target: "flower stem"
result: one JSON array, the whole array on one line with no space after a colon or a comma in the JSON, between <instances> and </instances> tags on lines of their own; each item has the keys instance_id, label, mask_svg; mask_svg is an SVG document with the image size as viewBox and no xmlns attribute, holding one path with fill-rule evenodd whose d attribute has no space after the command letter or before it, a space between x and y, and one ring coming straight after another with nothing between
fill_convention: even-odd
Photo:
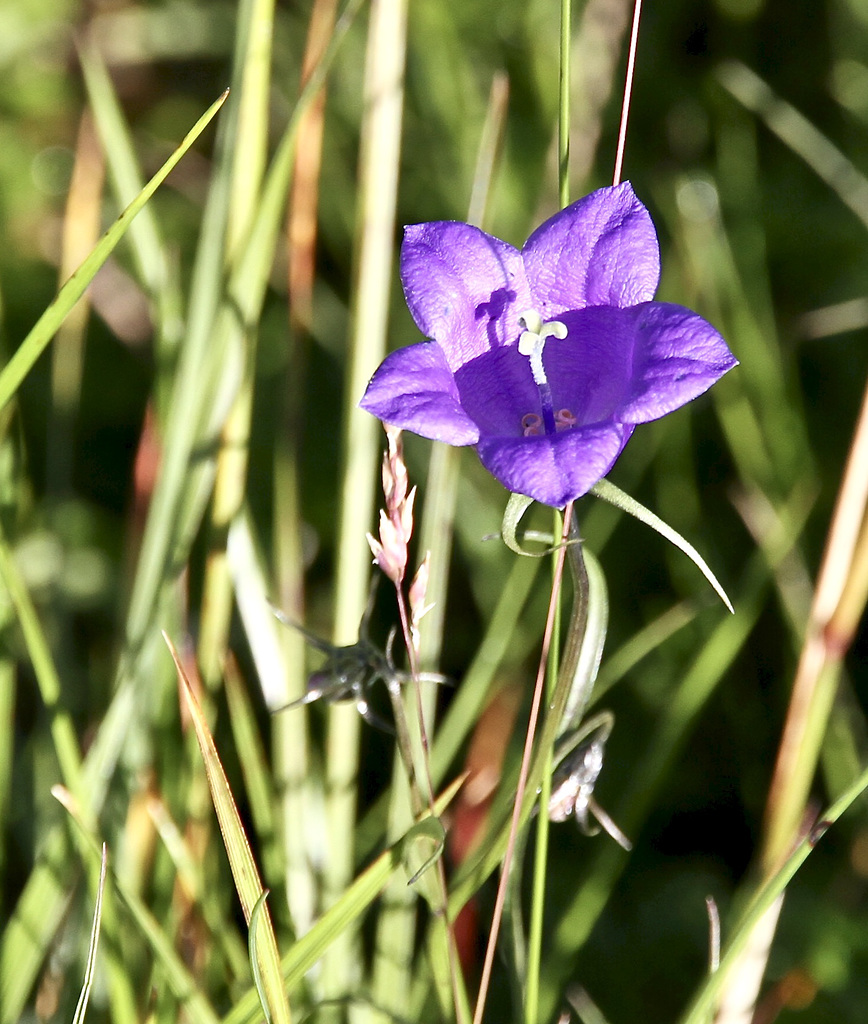
<instances>
[{"instance_id":1,"label":"flower stem","mask_svg":"<svg viewBox=\"0 0 868 1024\"><path fill-rule=\"evenodd\" d=\"M570 192L569 169L570 127L571 46L571 0L561 0L560 49L558 145L559 201L561 207L568 205Z\"/></svg>"},{"instance_id":2,"label":"flower stem","mask_svg":"<svg viewBox=\"0 0 868 1024\"><path fill-rule=\"evenodd\" d=\"M551 793L553 746L544 751L545 763L539 795L539 811L537 822L531 910L528 941L527 975L525 995L525 1020L529 1022L539 1020L539 997L540 975L549 831L548 807ZM561 592L558 586L557 606L553 626L552 645L547 667L547 700L551 701L557 681L560 643L560 622ZM562 529L559 513L554 512L553 536L558 536ZM562 572L563 562L553 554L552 573L557 573L559 564ZM579 595L574 595L574 600L580 600Z\"/></svg>"},{"instance_id":3,"label":"flower stem","mask_svg":"<svg viewBox=\"0 0 868 1024\"><path fill-rule=\"evenodd\" d=\"M642 0L635 0L624 92L616 156L613 177L613 185L617 185L621 182L627 128L635 68L635 62L641 13Z\"/></svg>"},{"instance_id":4,"label":"flower stem","mask_svg":"<svg viewBox=\"0 0 868 1024\"><path fill-rule=\"evenodd\" d=\"M581 651L581 639L586 631L588 618L587 579L580 544L567 544L573 507L569 502L564 511L564 526L558 550L552 595L549 604L536 683L511 817L509 832L501 864L502 879L498 889L474 1016L474 1024L481 1024L493 963L494 953L505 901L505 891L522 817L526 820L531 810L524 807L528 785L533 792L542 782L543 768L538 758L533 758L534 741L541 708L546 665L550 650L559 589L565 557L569 557L575 585L573 609L570 622L570 631L555 696L549 706L541 744L552 746L561 724L561 718ZM468 896L460 884L452 894L451 903L459 908ZM500 857L499 848L493 848L484 855Z\"/></svg>"}]
</instances>

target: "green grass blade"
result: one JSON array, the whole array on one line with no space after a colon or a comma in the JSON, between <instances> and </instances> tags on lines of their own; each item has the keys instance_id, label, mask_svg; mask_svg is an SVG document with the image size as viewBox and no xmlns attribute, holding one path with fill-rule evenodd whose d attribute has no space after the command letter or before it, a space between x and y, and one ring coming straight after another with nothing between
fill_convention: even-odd
<instances>
[{"instance_id":1,"label":"green grass blade","mask_svg":"<svg viewBox=\"0 0 868 1024\"><path fill-rule=\"evenodd\" d=\"M603 478L591 489L591 493L625 511L654 529L687 555L700 570L724 603L730 612L734 612L731 602L713 572L702 557L691 544L676 531L647 508L607 480Z\"/></svg>"},{"instance_id":2,"label":"green grass blade","mask_svg":"<svg viewBox=\"0 0 868 1024\"><path fill-rule=\"evenodd\" d=\"M739 959L757 925L782 894L806 860L822 836L868 788L868 769L866 769L853 782L837 801L819 817L818 824L797 846L780 869L759 892L742 915L731 937L724 945L718 970L710 975L681 1019L681 1024L702 1024L710 1018L717 998L723 989L729 972Z\"/></svg>"},{"instance_id":3,"label":"green grass blade","mask_svg":"<svg viewBox=\"0 0 868 1024\"><path fill-rule=\"evenodd\" d=\"M217 459L213 506L211 512L211 545L204 584L203 611L198 648L200 670L207 687L217 686L226 650L232 607L232 594L225 549L227 524L231 523L243 503L247 476L250 427L254 395L257 331L251 326L241 329L243 368L241 384L221 433L221 444ZM234 91L238 106L227 206L226 257L230 267L238 257L238 247L250 230L260 198L268 141L269 83L274 11L274 0L248 0L240 5L237 52L235 62L239 84ZM260 275L266 277L271 259L260 266Z\"/></svg>"},{"instance_id":4,"label":"green grass blade","mask_svg":"<svg viewBox=\"0 0 868 1024\"><path fill-rule=\"evenodd\" d=\"M323 914L314 926L304 937L297 941L283 959L281 966L284 980L289 991L301 982L306 974L317 962L340 934L353 925L379 895L395 870L403 870L405 842L415 836L417 826L413 826L409 831L382 854L348 886L341 898ZM253 989L241 998L225 1018L223 1024L255 1024L259 1010L257 992ZM435 815L441 816L466 780L462 776L455 780L434 800Z\"/></svg>"},{"instance_id":5,"label":"green grass blade","mask_svg":"<svg viewBox=\"0 0 868 1024\"><path fill-rule=\"evenodd\" d=\"M97 48L87 41L81 51L81 66L85 85L105 155L114 191L122 207L142 191L144 184L129 129L109 74ZM165 242L152 208L146 205L130 227L128 241L138 276L146 291L151 304L158 337L157 348L164 357L174 350L182 335L181 300L175 278L170 269Z\"/></svg>"},{"instance_id":6,"label":"green grass blade","mask_svg":"<svg viewBox=\"0 0 868 1024\"><path fill-rule=\"evenodd\" d=\"M247 837L208 725L175 650L164 633L174 660L185 699L193 722L205 765L209 785L236 887L247 923L252 927L253 913L264 891ZM260 908L256 925L259 933L255 941L259 975L269 1011L271 1024L291 1024L291 1015L280 972L280 964L271 917L267 907Z\"/></svg>"},{"instance_id":7,"label":"green grass blade","mask_svg":"<svg viewBox=\"0 0 868 1024\"><path fill-rule=\"evenodd\" d=\"M102 908L103 894L105 885L107 862L107 848L103 845L97 895L87 959L84 982L76 1008L72 1024L83 1024L96 967L96 956L98 949Z\"/></svg>"},{"instance_id":8,"label":"green grass blade","mask_svg":"<svg viewBox=\"0 0 868 1024\"><path fill-rule=\"evenodd\" d=\"M4 928L0 945L0 1024L16 1024L21 1018L37 973L68 908L75 871L74 857L65 827L58 827L49 834L44 842L39 858L26 883Z\"/></svg>"},{"instance_id":9,"label":"green grass blade","mask_svg":"<svg viewBox=\"0 0 868 1024\"><path fill-rule=\"evenodd\" d=\"M15 610L36 677L43 703L51 716L51 735L64 783L84 809L89 806L82 781L82 768L80 751L72 720L61 699L61 682L46 638L33 603L17 567L4 535L0 530L0 576Z\"/></svg>"},{"instance_id":10,"label":"green grass blade","mask_svg":"<svg viewBox=\"0 0 868 1024\"><path fill-rule=\"evenodd\" d=\"M60 324L81 296L107 258L127 231L132 221L214 117L226 99L225 93L213 103L184 138L181 144L103 236L95 248L61 289L18 348L7 365L0 374L0 411L5 407L50 341Z\"/></svg>"},{"instance_id":11,"label":"green grass blade","mask_svg":"<svg viewBox=\"0 0 868 1024\"><path fill-rule=\"evenodd\" d=\"M737 61L726 61L718 68L717 77L725 89L749 110L764 120L770 130L804 160L866 227L868 227L868 179L857 166L798 110L775 93L763 79L745 65Z\"/></svg>"}]
</instances>

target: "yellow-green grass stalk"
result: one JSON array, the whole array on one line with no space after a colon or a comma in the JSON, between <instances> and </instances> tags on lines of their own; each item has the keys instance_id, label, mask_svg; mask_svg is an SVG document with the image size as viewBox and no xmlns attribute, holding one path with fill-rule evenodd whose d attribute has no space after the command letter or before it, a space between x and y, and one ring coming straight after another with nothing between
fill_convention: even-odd
<instances>
[{"instance_id":1,"label":"yellow-green grass stalk","mask_svg":"<svg viewBox=\"0 0 868 1024\"><path fill-rule=\"evenodd\" d=\"M337 502L338 531L336 553L337 575L335 586L334 641L339 645L354 641L366 602L370 572L370 553L364 533L373 520L375 487L378 476L380 427L374 419L356 407L370 376L385 354L389 306L394 264L394 228L402 120L407 0L375 0L370 9L363 102L357 221L350 332L344 386L341 481ZM334 903L351 880L353 867L360 719L354 706L345 704L329 707L326 753L327 860L323 877L325 908ZM358 980L354 966L357 961L352 931L346 931L329 951L323 962L322 991L327 998L338 998L351 992Z\"/></svg>"},{"instance_id":2,"label":"yellow-green grass stalk","mask_svg":"<svg viewBox=\"0 0 868 1024\"><path fill-rule=\"evenodd\" d=\"M240 387L221 431L210 517L210 548L205 571L198 659L203 678L210 690L219 686L226 649L233 600L225 549L230 525L242 506L246 486L258 332L254 321L247 321L240 331L243 366ZM236 131L232 149L226 214L225 267L230 271L253 222L261 194L268 145L274 0L246 0L240 5L232 102L237 103ZM268 273L267 263L261 269Z\"/></svg>"},{"instance_id":3,"label":"yellow-green grass stalk","mask_svg":"<svg viewBox=\"0 0 868 1024\"><path fill-rule=\"evenodd\" d=\"M272 598L292 620L302 623L305 617L305 574L303 533L304 513L300 465L305 408L307 357L312 335L318 240L318 217L326 100L326 90L323 84L300 120L289 193L286 226L288 305L287 360L274 448L272 496L273 522ZM321 831L312 825L315 787L312 780L307 711L300 709L293 714L277 714L272 721L272 738L275 785L279 795L286 896L290 915L297 935L304 934L313 923L318 899L310 844L321 840ZM334 33L338 0L315 0L311 10L301 71L300 87L305 86L323 57ZM282 705L300 699L306 691L304 637L295 629L280 630ZM316 799L322 800L322 786L318 788ZM296 825L304 820L305 829Z\"/></svg>"}]
</instances>

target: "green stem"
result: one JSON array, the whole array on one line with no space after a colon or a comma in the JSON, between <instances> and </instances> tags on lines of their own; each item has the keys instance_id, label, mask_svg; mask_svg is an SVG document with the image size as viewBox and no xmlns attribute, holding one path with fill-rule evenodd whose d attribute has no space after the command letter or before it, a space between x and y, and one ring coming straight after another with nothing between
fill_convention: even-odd
<instances>
[{"instance_id":1,"label":"green stem","mask_svg":"<svg viewBox=\"0 0 868 1024\"><path fill-rule=\"evenodd\" d=\"M527 821L543 778L544 766L543 750L553 744L562 731L564 715L575 685L575 673L582 654L582 641L587 631L589 604L589 584L580 542L566 545L564 556L569 559L575 590L574 602L556 689L548 708L536 754L528 772L521 812L521 822ZM474 893L488 876L501 863L508 841L508 818L512 813L513 798L498 797L492 812L489 837L476 854L466 862L456 876L450 898L450 914L454 915Z\"/></svg>"},{"instance_id":2,"label":"green stem","mask_svg":"<svg viewBox=\"0 0 868 1024\"><path fill-rule=\"evenodd\" d=\"M550 795L553 747L551 743L542 748L542 776L539 793L540 814L537 827L532 900L525 995L525 1020L529 1023L538 1019L540 970L544 903L547 870L548 824L547 809ZM571 36L571 0L561 0L560 11L558 143L558 182L559 206L566 207L570 200L569 158L570 142ZM560 594L558 594L558 606L555 614L552 646L547 669L547 693L549 701L553 698L558 674L558 663L560 608ZM577 588L574 598L574 618L581 604L587 616L587 590L581 597ZM577 666L584 630L583 625L575 651ZM564 562L555 558L552 572L557 573ZM558 517L555 513L554 535L558 535Z\"/></svg>"},{"instance_id":3,"label":"green stem","mask_svg":"<svg viewBox=\"0 0 868 1024\"><path fill-rule=\"evenodd\" d=\"M50 716L50 731L63 783L79 806L83 818L90 823L94 814L90 804L89 794L83 780L81 754L72 718L63 703L61 681L34 604L16 564L12 552L4 535L0 532L0 578L19 622L42 700Z\"/></svg>"},{"instance_id":4,"label":"green stem","mask_svg":"<svg viewBox=\"0 0 868 1024\"><path fill-rule=\"evenodd\" d=\"M525 999L525 1020L529 1023L539 1019L539 995L543 924L547 870L549 831L548 807L551 794L551 788L554 746L550 746L543 750L544 759L541 785L539 791L539 813L537 822L531 912L528 941L527 975ZM547 668L547 699L551 700L555 691L558 672L558 656L560 636L560 619L561 595L559 590L552 639L552 646ZM554 513L553 535L557 536L561 531L560 516ZM553 556L552 565L553 573L557 571L558 559ZM574 605L580 601L577 593L574 598Z\"/></svg>"}]
</instances>

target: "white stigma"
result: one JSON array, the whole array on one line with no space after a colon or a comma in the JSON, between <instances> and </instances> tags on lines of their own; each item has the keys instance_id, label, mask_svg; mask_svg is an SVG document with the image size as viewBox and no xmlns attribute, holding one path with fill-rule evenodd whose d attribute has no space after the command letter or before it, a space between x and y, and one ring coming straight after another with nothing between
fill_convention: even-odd
<instances>
[{"instance_id":1,"label":"white stigma","mask_svg":"<svg viewBox=\"0 0 868 1024\"><path fill-rule=\"evenodd\" d=\"M538 313L534 310L528 310L519 317L519 323L524 329L519 339L518 346L519 352L530 359L530 366L535 383L539 388L548 384L543 365L542 356L546 341L549 337L565 338L568 332L565 324L556 320L544 323Z\"/></svg>"}]
</instances>

